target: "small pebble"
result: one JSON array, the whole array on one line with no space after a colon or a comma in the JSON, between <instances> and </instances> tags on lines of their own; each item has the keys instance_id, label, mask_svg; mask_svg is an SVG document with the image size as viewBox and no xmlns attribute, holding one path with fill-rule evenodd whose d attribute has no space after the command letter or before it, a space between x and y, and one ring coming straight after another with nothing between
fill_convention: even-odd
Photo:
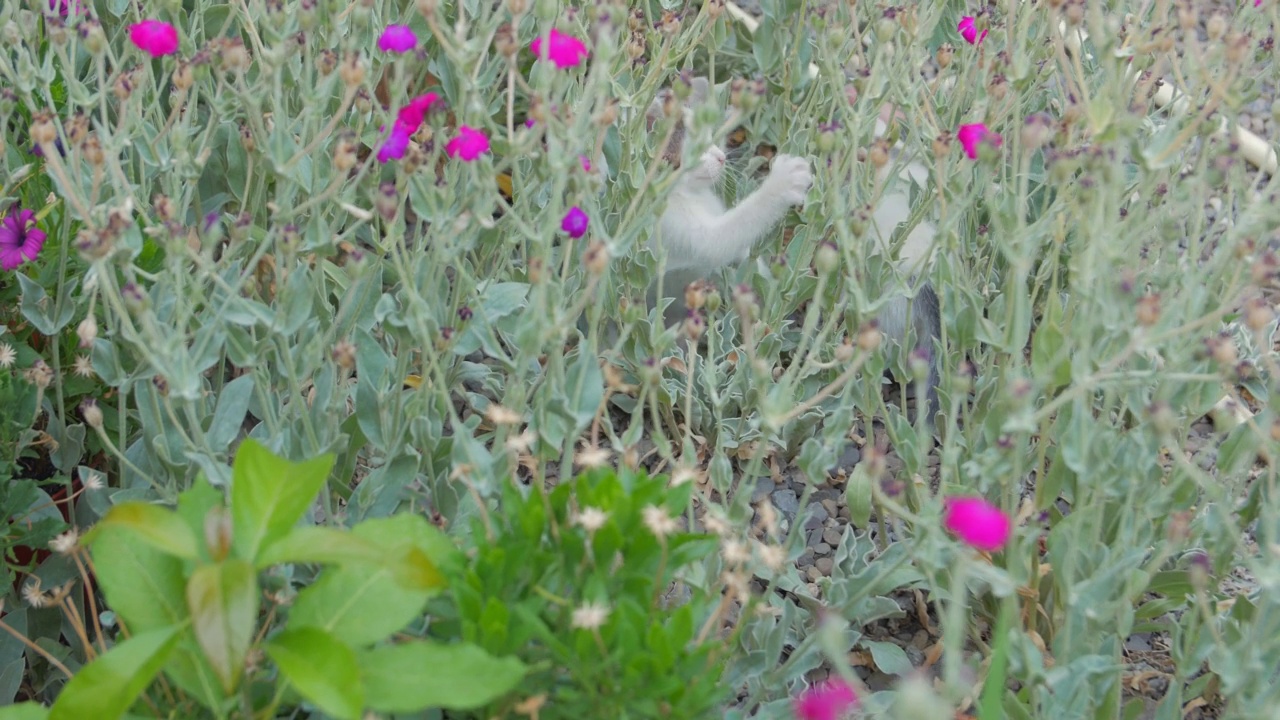
<instances>
[{"instance_id":1,"label":"small pebble","mask_svg":"<svg viewBox=\"0 0 1280 720\"><path fill-rule=\"evenodd\" d=\"M841 532L833 527L829 527L824 531L822 536L825 543L833 547L839 546L841 539Z\"/></svg>"},{"instance_id":2,"label":"small pebble","mask_svg":"<svg viewBox=\"0 0 1280 720\"><path fill-rule=\"evenodd\" d=\"M814 553L819 556L828 555L831 553L832 549L827 543L819 543L813 547Z\"/></svg>"},{"instance_id":3,"label":"small pebble","mask_svg":"<svg viewBox=\"0 0 1280 720\"><path fill-rule=\"evenodd\" d=\"M816 560L814 567L810 569L811 571L815 570L825 576L829 576L833 570L834 562L830 557L821 557Z\"/></svg>"}]
</instances>

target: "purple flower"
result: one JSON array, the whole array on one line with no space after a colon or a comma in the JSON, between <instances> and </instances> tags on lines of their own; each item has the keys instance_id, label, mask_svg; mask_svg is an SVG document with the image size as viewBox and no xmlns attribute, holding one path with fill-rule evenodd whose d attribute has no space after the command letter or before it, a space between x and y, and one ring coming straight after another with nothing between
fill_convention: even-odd
<instances>
[{"instance_id":1,"label":"purple flower","mask_svg":"<svg viewBox=\"0 0 1280 720\"><path fill-rule=\"evenodd\" d=\"M575 206L570 209L563 218L561 224L561 229L571 237L575 239L580 238L586 234L589 222L589 216L579 208Z\"/></svg>"},{"instance_id":2,"label":"purple flower","mask_svg":"<svg viewBox=\"0 0 1280 720\"><path fill-rule=\"evenodd\" d=\"M35 227L34 213L28 209L18 209L14 207L0 224L0 268L6 271L14 270L25 262L33 261L41 249L47 237L45 232Z\"/></svg>"},{"instance_id":3,"label":"purple flower","mask_svg":"<svg viewBox=\"0 0 1280 720\"><path fill-rule=\"evenodd\" d=\"M378 39L377 44L378 48L385 52L405 53L414 50L417 45L418 39L412 30L406 25L393 25L386 27Z\"/></svg>"}]
</instances>

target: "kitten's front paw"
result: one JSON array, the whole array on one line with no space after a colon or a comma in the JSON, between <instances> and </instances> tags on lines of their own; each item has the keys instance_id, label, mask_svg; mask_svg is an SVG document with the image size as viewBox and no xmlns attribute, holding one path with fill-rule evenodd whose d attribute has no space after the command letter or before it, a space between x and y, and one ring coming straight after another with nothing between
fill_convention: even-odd
<instances>
[{"instance_id":1,"label":"kitten's front paw","mask_svg":"<svg viewBox=\"0 0 1280 720\"><path fill-rule=\"evenodd\" d=\"M779 154L773 159L771 171L768 180L783 201L790 205L803 205L807 194L812 184L812 176L809 160L791 155Z\"/></svg>"}]
</instances>

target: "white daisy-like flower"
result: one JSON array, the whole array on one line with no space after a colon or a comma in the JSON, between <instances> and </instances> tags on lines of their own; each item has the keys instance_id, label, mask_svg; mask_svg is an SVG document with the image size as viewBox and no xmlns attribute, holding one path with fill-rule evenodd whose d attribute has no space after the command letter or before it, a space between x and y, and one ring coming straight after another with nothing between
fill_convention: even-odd
<instances>
[{"instance_id":1,"label":"white daisy-like flower","mask_svg":"<svg viewBox=\"0 0 1280 720\"><path fill-rule=\"evenodd\" d=\"M496 425L514 425L520 423L522 418L519 414L512 410L501 405L495 403L489 405L484 414L489 421Z\"/></svg>"},{"instance_id":2,"label":"white daisy-like flower","mask_svg":"<svg viewBox=\"0 0 1280 720\"><path fill-rule=\"evenodd\" d=\"M647 528L657 537L661 539L675 532L678 528L676 521L670 517L663 508L650 504L643 509L643 521Z\"/></svg>"},{"instance_id":3,"label":"white daisy-like flower","mask_svg":"<svg viewBox=\"0 0 1280 720\"><path fill-rule=\"evenodd\" d=\"M104 485L102 477L98 472L88 472L82 479L83 487L89 491L94 491L102 489Z\"/></svg>"},{"instance_id":4,"label":"white daisy-like flower","mask_svg":"<svg viewBox=\"0 0 1280 720\"><path fill-rule=\"evenodd\" d=\"M751 554L749 547L744 543L737 540L728 539L723 542L721 549L721 553L725 561L734 565L741 565L746 563L750 560Z\"/></svg>"},{"instance_id":5,"label":"white daisy-like flower","mask_svg":"<svg viewBox=\"0 0 1280 720\"><path fill-rule=\"evenodd\" d=\"M699 474L695 469L682 466L674 470L671 475L670 482L670 486L677 487L690 482L698 480Z\"/></svg>"},{"instance_id":6,"label":"white daisy-like flower","mask_svg":"<svg viewBox=\"0 0 1280 720\"><path fill-rule=\"evenodd\" d=\"M572 611L571 626L576 629L595 630L602 626L607 619L610 612L609 606L604 603L588 602Z\"/></svg>"},{"instance_id":7,"label":"white daisy-like flower","mask_svg":"<svg viewBox=\"0 0 1280 720\"><path fill-rule=\"evenodd\" d=\"M34 608L40 608L45 607L48 603L48 599L41 589L41 581L37 578L32 578L32 580L24 585L21 591L23 597L30 606Z\"/></svg>"},{"instance_id":8,"label":"white daisy-like flower","mask_svg":"<svg viewBox=\"0 0 1280 720\"><path fill-rule=\"evenodd\" d=\"M786 552L783 547L779 545L759 544L757 550L763 563L771 570L777 572L781 571L786 560Z\"/></svg>"},{"instance_id":9,"label":"white daisy-like flower","mask_svg":"<svg viewBox=\"0 0 1280 720\"><path fill-rule=\"evenodd\" d=\"M608 513L598 508L587 506L575 517L575 523L583 528L589 533L593 533L600 529L605 524L608 519Z\"/></svg>"},{"instance_id":10,"label":"white daisy-like flower","mask_svg":"<svg viewBox=\"0 0 1280 720\"><path fill-rule=\"evenodd\" d=\"M53 538L49 543L49 547L55 552L61 555L69 555L78 547L79 541L78 533L75 529L71 529Z\"/></svg>"},{"instance_id":11,"label":"white daisy-like flower","mask_svg":"<svg viewBox=\"0 0 1280 720\"><path fill-rule=\"evenodd\" d=\"M79 355L75 360L73 364L73 373L78 376L86 378L92 378L95 374L91 359L85 355Z\"/></svg>"},{"instance_id":12,"label":"white daisy-like flower","mask_svg":"<svg viewBox=\"0 0 1280 720\"><path fill-rule=\"evenodd\" d=\"M577 464L584 468L596 468L605 466L610 459L611 453L608 449L592 446L584 448L577 453L575 460Z\"/></svg>"},{"instance_id":13,"label":"white daisy-like flower","mask_svg":"<svg viewBox=\"0 0 1280 720\"><path fill-rule=\"evenodd\" d=\"M0 369L8 369L13 365L16 360L16 351L12 346L6 343L0 343Z\"/></svg>"},{"instance_id":14,"label":"white daisy-like flower","mask_svg":"<svg viewBox=\"0 0 1280 720\"><path fill-rule=\"evenodd\" d=\"M725 536L729 534L730 530L730 526L726 520L718 515L708 514L703 519L703 523L706 529L710 532L720 536Z\"/></svg>"}]
</instances>

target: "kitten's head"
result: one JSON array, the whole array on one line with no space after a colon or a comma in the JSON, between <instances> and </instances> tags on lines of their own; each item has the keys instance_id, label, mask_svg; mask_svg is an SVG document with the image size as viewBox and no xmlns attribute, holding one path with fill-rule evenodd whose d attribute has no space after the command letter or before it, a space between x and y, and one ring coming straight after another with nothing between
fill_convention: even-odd
<instances>
[{"instance_id":1,"label":"kitten's head","mask_svg":"<svg viewBox=\"0 0 1280 720\"><path fill-rule=\"evenodd\" d=\"M686 169L679 182L688 186L707 187L716 185L723 177L727 157L723 149L713 145L696 158L690 158L687 154L686 140L693 121L693 111L689 104L697 105L707 101L712 91L706 78L697 77L687 81L682 79L676 82L687 82L690 90L688 104L682 103L670 89L665 89L658 94L646 113L646 126L650 133L667 133L667 122L663 121L671 114L677 115L670 139L662 150L663 159L676 169ZM656 139L661 142L662 136Z\"/></svg>"}]
</instances>

